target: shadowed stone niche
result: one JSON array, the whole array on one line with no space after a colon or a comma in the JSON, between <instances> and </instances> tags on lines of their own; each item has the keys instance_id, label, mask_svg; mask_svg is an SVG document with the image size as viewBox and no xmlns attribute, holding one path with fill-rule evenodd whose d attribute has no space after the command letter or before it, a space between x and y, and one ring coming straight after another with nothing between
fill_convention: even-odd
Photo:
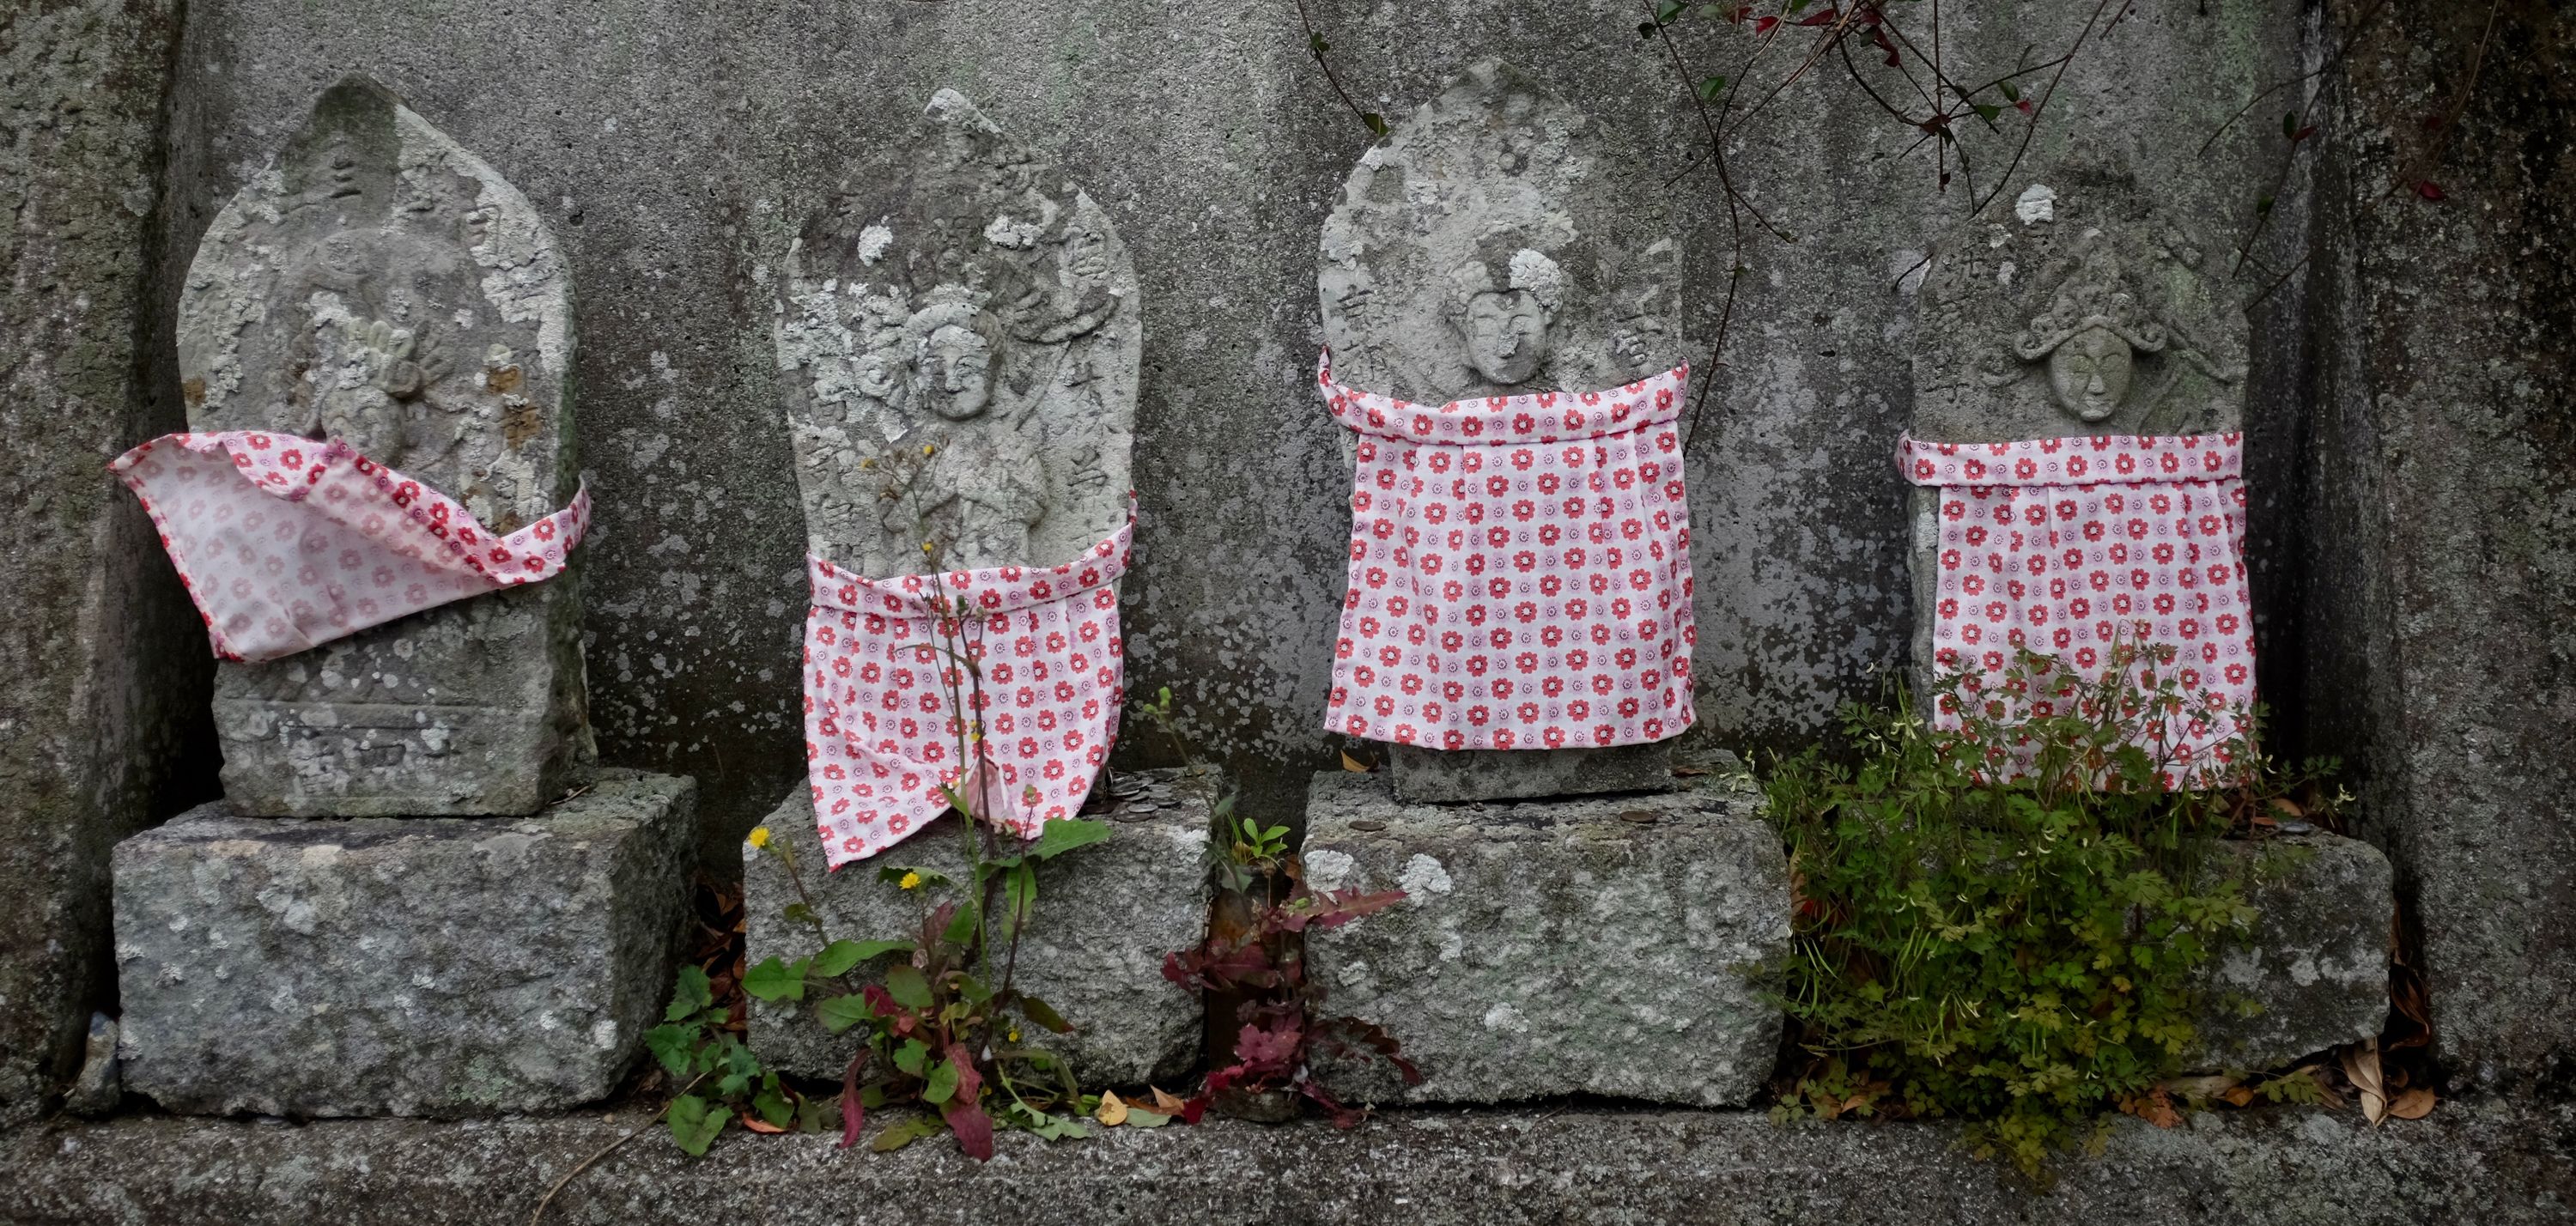
<instances>
[{"instance_id":1,"label":"shadowed stone niche","mask_svg":"<svg viewBox=\"0 0 2576 1226\"><path fill-rule=\"evenodd\" d=\"M1140 318L1133 265L1104 212L1045 157L1008 137L958 93L941 89L905 136L876 144L794 242L777 295L774 333L811 548L827 560L871 577L922 571L923 541L939 541L943 569L1053 564L1070 559L1114 529L1125 510L1138 381Z\"/></svg>"},{"instance_id":2,"label":"shadowed stone niche","mask_svg":"<svg viewBox=\"0 0 2576 1226\"><path fill-rule=\"evenodd\" d=\"M1317 275L1324 334L1340 382L1419 403L1495 394L1604 389L1668 370L1686 359L1678 328L1679 250L1652 192L1622 190L1585 114L1516 69L1489 59L1467 69L1359 160L1323 230ZM1395 790L1408 800L1454 801L1650 790L1671 787L1666 744L1601 749L1445 751L1390 745Z\"/></svg>"},{"instance_id":3,"label":"shadowed stone niche","mask_svg":"<svg viewBox=\"0 0 2576 1226\"><path fill-rule=\"evenodd\" d=\"M452 495L494 532L510 533L568 503L576 489L569 386L574 342L567 269L536 209L495 171L372 82L353 76L322 94L306 127L223 208L202 239L180 297L176 339L191 430L254 430L345 439L366 455ZM272 663L221 665L215 701L227 798L235 813L273 817L529 814L583 780L596 757L585 713L577 552L572 569L554 579L428 610Z\"/></svg>"}]
</instances>

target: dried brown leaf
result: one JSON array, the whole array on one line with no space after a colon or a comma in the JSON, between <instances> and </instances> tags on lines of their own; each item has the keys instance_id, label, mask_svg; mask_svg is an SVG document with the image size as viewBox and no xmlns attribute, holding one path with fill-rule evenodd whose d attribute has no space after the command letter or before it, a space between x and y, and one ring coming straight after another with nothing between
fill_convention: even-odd
<instances>
[{"instance_id":1,"label":"dried brown leaf","mask_svg":"<svg viewBox=\"0 0 2576 1226\"><path fill-rule=\"evenodd\" d=\"M2343 1071L2357 1092L2366 1118L2374 1126L2383 1123L2388 1113L2388 1100L2383 1086L2376 1040L2346 1048L2341 1061Z\"/></svg>"},{"instance_id":2,"label":"dried brown leaf","mask_svg":"<svg viewBox=\"0 0 2576 1226\"><path fill-rule=\"evenodd\" d=\"M1168 1115L1179 1115L1186 1109L1186 1102L1162 1090L1158 1087L1149 1086L1153 1104L1153 1108L1156 1112Z\"/></svg>"},{"instance_id":3,"label":"dried brown leaf","mask_svg":"<svg viewBox=\"0 0 2576 1226\"><path fill-rule=\"evenodd\" d=\"M2408 1120L2422 1119L2434 1109L2437 1099L2435 1092L2428 1087L2415 1087L2398 1094L2388 1105L2386 1113L2396 1118Z\"/></svg>"},{"instance_id":4,"label":"dried brown leaf","mask_svg":"<svg viewBox=\"0 0 2576 1226\"><path fill-rule=\"evenodd\" d=\"M1371 767L1355 758L1345 750L1340 755L1340 761L1343 769L1348 772L1357 773L1369 773Z\"/></svg>"},{"instance_id":5,"label":"dried brown leaf","mask_svg":"<svg viewBox=\"0 0 2576 1226\"><path fill-rule=\"evenodd\" d=\"M1126 1104L1113 1092L1104 1092L1094 1118L1104 1126L1117 1127L1127 1122L1129 1112Z\"/></svg>"}]
</instances>

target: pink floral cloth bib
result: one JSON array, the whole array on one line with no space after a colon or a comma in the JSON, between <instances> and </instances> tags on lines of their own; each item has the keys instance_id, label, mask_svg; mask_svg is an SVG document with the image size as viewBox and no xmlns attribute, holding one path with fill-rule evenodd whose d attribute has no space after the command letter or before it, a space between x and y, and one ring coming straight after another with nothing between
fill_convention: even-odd
<instances>
[{"instance_id":1,"label":"pink floral cloth bib","mask_svg":"<svg viewBox=\"0 0 2576 1226\"><path fill-rule=\"evenodd\" d=\"M1317 380L1335 418L1358 434L1347 592L1335 652L1326 723L1336 733L1447 750L1594 747L1652 742L1678 735L1695 721L1690 654L1695 637L1687 510L1678 430L1688 366L1607 391L1534 393L1421 406L1335 383L1326 353Z\"/></svg>"},{"instance_id":2,"label":"pink floral cloth bib","mask_svg":"<svg viewBox=\"0 0 2576 1226\"><path fill-rule=\"evenodd\" d=\"M2240 433L2198 436L2093 436L1987 444L1901 442L1899 460L1909 482L1940 489L1933 663L1936 674L1969 673L1965 693L1992 695L2019 647L2058 657L2088 680L2102 678L2113 644L2167 644L2177 649L2171 672L2189 703L2181 716L2149 728L2145 750L2170 766L2165 773L2171 786L2204 783L2227 771L2223 743L2245 732L2244 718L2254 699L2254 649L2242 539L2245 509ZM1937 727L1959 727L1958 711L1945 703L1934 715ZM2045 697L2029 700L2032 714L2053 714ZM2141 680L2152 684L2154 664L2141 660Z\"/></svg>"},{"instance_id":3,"label":"pink floral cloth bib","mask_svg":"<svg viewBox=\"0 0 2576 1226\"><path fill-rule=\"evenodd\" d=\"M1116 583L1128 566L1134 519L1132 498L1126 522L1075 561L1048 568L999 567L888 579L864 579L819 558L808 558L813 601L806 624L804 701L810 788L820 836L830 867L875 855L936 819L950 806L943 785L971 799L989 819L1024 838L1035 838L1043 822L1077 814L1115 739L1123 700L1123 653ZM982 715L984 737L971 769L960 769L958 699ZM979 662L981 694L955 653Z\"/></svg>"},{"instance_id":4,"label":"pink floral cloth bib","mask_svg":"<svg viewBox=\"0 0 2576 1226\"><path fill-rule=\"evenodd\" d=\"M588 525L589 497L584 488L561 510L507 535L490 531L453 499L396 470L374 462L340 441L320 442L286 433L236 432L171 434L137 446L109 465L141 501L203 618L218 658L254 662L278 659L397 618L471 596L547 579L561 572Z\"/></svg>"}]
</instances>

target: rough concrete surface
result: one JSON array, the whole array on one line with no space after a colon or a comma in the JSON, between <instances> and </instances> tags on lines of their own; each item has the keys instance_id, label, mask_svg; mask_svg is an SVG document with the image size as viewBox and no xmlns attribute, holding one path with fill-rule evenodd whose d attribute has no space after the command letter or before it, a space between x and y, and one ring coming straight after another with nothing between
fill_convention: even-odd
<instances>
[{"instance_id":1,"label":"rough concrete surface","mask_svg":"<svg viewBox=\"0 0 2576 1226\"><path fill-rule=\"evenodd\" d=\"M1196 1065L1202 1041L1199 1001L1160 975L1164 954L1195 946L1206 933L1211 892L1207 856L1213 822L1204 790L1171 769L1119 776L1108 785L1127 795L1106 811L1088 815L1112 823L1112 838L1040 863L1037 907L1016 956L1015 984L1050 1005L1076 1030L1042 1041L1065 1058L1088 1086L1124 1086L1179 1077ZM961 820L953 812L879 855L826 874L808 792L800 786L764 824L794 847L805 888L833 939L894 939L918 932L926 899L935 904L935 891L907 892L878 878L881 867L918 867L964 878ZM857 1045L855 1031L843 1041L829 1035L811 1013L812 1004L754 1002L750 1010L750 1042L767 1065L813 1077L839 1078ZM746 848L743 861L748 961L809 956L819 948L814 930L783 917L800 895L777 856ZM851 981L867 982L881 971L881 963L861 966Z\"/></svg>"},{"instance_id":2,"label":"rough concrete surface","mask_svg":"<svg viewBox=\"0 0 2576 1226\"><path fill-rule=\"evenodd\" d=\"M695 815L695 786L689 779L612 769L588 790L530 817L309 819L237 818L216 801L118 845L115 853L117 958L124 1010L120 1047L126 1086L173 1111L297 1116L466 1115L566 1108L604 1098L617 1088L667 999Z\"/></svg>"},{"instance_id":3,"label":"rough concrete surface","mask_svg":"<svg viewBox=\"0 0 2576 1226\"><path fill-rule=\"evenodd\" d=\"M9 440L0 493L0 587L9 609L0 622L0 1125L30 1115L74 1075L91 1011L109 1002L107 855L115 840L212 791L204 712L212 662L201 627L155 546L150 522L103 466L140 437L179 426L179 403L143 375L154 329L151 285L162 225L162 123L180 6L167 0L86 0L0 10L0 437Z\"/></svg>"},{"instance_id":4,"label":"rough concrete surface","mask_svg":"<svg viewBox=\"0 0 2576 1226\"><path fill-rule=\"evenodd\" d=\"M858 9L662 0L615 6L314 6L299 0L205 0L191 5L172 130L176 253L295 125L315 90L364 67L546 209L582 291L579 432L601 512L587 584L594 712L605 761L699 774L709 784L709 859L723 860L802 768L794 678L804 542L763 279L844 174L944 87L956 89L1022 143L1047 151L1113 221L1134 261L1142 305L1138 568L1128 580L1132 692L1172 685L1195 736L1245 775L1248 812L1293 821L1308 773L1331 760L1320 722L1340 589L1348 467L1309 377L1321 334L1313 286L1319 234L1346 175L1372 139L1315 68L1293 5L1178 10L1159 0L967 0ZM1908 412L1907 303L1889 289L1937 230L1974 204L1962 179L1938 189L1933 148L1838 74L1815 71L1787 90L1736 152L1736 181L1797 243L1751 235L1732 342L1691 445L1701 734L1726 743L1804 743L1905 652L1904 501L1887 450ZM1407 7L1315 0L1306 5L1355 99L1399 123L1463 66L1487 56L1513 63L1590 115L1636 209L1665 208L1692 295L1677 325L1703 369L1732 259L1723 198L1705 168L1665 189L1696 153L1696 117L1628 0L1537 5L1451 0ZM2200 142L2245 96L2300 69L2301 4L2144 5L2069 69L2026 160L2026 175L2079 148L2120 152L2186 217L2232 217L2276 176L2277 133L2240 123L2203 154ZM1943 51L1953 76L1987 80L2073 41L2091 6L1944 6ZM1703 73L1739 57L1746 30L1695 19L1675 31ZM2019 138L1962 124L1979 196Z\"/></svg>"},{"instance_id":5,"label":"rough concrete surface","mask_svg":"<svg viewBox=\"0 0 2576 1226\"><path fill-rule=\"evenodd\" d=\"M694 1161L659 1134L640 1139L565 1187L543 1220L563 1226L720 1222L759 1226L814 1226L855 1221L1174 1224L1403 1222L1415 1226L1517 1223L1918 1226L2086 1226L2140 1220L2282 1226L2556 1225L2576 1213L2576 1122L2567 1110L2475 1101L2447 1103L2426 1120L2368 1128L2352 1108L2332 1115L2296 1108L2204 1117L2164 1132L2124 1119L2099 1157L2068 1157L2052 1190L2038 1193L1968 1155L1948 1127L1847 1122L1780 1127L1752 1112L1608 1112L1588 1107L1386 1114L1347 1132L1314 1120L1275 1128L1223 1120L1051 1144L1006 1133L992 1162L977 1165L938 1137L889 1155L833 1149L836 1136L758 1137L735 1131ZM98 1126L61 1122L0 1135L0 1167L13 1185L0 1219L21 1226L152 1226L191 1221L243 1226L482 1226L525 1221L544 1191L575 1164L647 1118L650 1107L597 1116L443 1124L414 1121L319 1122L299 1127L138 1117Z\"/></svg>"},{"instance_id":6,"label":"rough concrete surface","mask_svg":"<svg viewBox=\"0 0 2576 1226\"><path fill-rule=\"evenodd\" d=\"M2249 938L2226 949L2207 969L2201 984L2213 997L2200 1025L2203 1048L2185 1067L2210 1070L2262 1070L2381 1033L2389 1011L2388 938L2395 905L2391 867L2383 853L2361 841L2321 833L2269 840L2223 842L2208 869L2238 883L2260 915ZM2233 1006L2243 1002L2259 1007L2251 1014Z\"/></svg>"},{"instance_id":7,"label":"rough concrete surface","mask_svg":"<svg viewBox=\"0 0 2576 1226\"><path fill-rule=\"evenodd\" d=\"M2339 754L2359 776L2361 833L2390 852L2419 946L2439 1052L2478 1080L2518 1079L2564 1065L2576 1033L2576 647L2576 293L2565 237L2576 214L2576 168L2564 136L2576 118L2576 17L2559 4L2486 10L2402 5L2361 33L2323 105L2312 348L2319 356L2296 535L2310 569L2291 613L2307 625L2298 689L2265 686L2302 720L2306 748ZM2328 36L2341 40L2370 4L2337 0ZM2427 126L2460 99L2462 73L2482 61L2476 88L2451 125Z\"/></svg>"},{"instance_id":8,"label":"rough concrete surface","mask_svg":"<svg viewBox=\"0 0 2576 1226\"><path fill-rule=\"evenodd\" d=\"M1780 1044L1781 1014L1760 998L1752 969L1787 949L1790 899L1787 867L1777 837L1759 817L1759 795L1707 775L1686 791L1629 797L1473 806L1408 805L1395 800L1383 775L1336 772L1314 778L1303 857L1308 881L1317 889L1405 890L1396 907L1307 937L1307 973L1325 991L1324 1012L1352 1015L1387 1028L1426 1075L1421 1086L1407 1087L1381 1062L1325 1061L1317 1073L1335 1096L1362 1102L1504 1102L1580 1093L1706 1106L1745 1102L1770 1075Z\"/></svg>"},{"instance_id":9,"label":"rough concrete surface","mask_svg":"<svg viewBox=\"0 0 2576 1226\"><path fill-rule=\"evenodd\" d=\"M575 350L571 289L561 252L542 214L500 174L369 79L351 76L320 92L307 121L214 218L191 261L175 324L181 387L192 431L263 430L348 441L366 456L446 493L496 535L551 514L574 496L571 367ZM429 610L269 663L226 662L218 671L214 707L227 801L241 815L323 817L527 815L587 778L596 752L585 720L578 580L557 580Z\"/></svg>"}]
</instances>

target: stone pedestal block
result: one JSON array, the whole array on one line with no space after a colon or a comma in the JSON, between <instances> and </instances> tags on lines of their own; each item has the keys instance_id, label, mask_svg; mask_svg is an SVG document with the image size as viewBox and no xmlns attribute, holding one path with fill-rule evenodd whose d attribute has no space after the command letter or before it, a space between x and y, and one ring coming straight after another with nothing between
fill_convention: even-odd
<instances>
[{"instance_id":1,"label":"stone pedestal block","mask_svg":"<svg viewBox=\"0 0 2576 1226\"><path fill-rule=\"evenodd\" d=\"M1398 798L1409 802L1442 803L1667 791L1675 788L1669 741L1602 749L1445 751L1404 745L1389 745L1391 783Z\"/></svg>"},{"instance_id":2,"label":"stone pedestal block","mask_svg":"<svg viewBox=\"0 0 2576 1226\"><path fill-rule=\"evenodd\" d=\"M122 843L113 852L115 944L124 1015L120 1047L127 1087L175 1111L303 1116L474 1115L570 1108L614 1091L665 1003L694 834L695 784L686 778L607 769L589 790L525 818L246 819L217 801Z\"/></svg>"},{"instance_id":3,"label":"stone pedestal block","mask_svg":"<svg viewBox=\"0 0 2576 1226\"><path fill-rule=\"evenodd\" d=\"M1760 998L1748 972L1787 946L1790 898L1785 859L1776 836L1758 817L1759 795L1706 775L1682 791L1635 797L1450 807L1401 803L1382 774L1317 775L1310 792L1304 864L1316 888L1403 889L1409 898L1389 910L1307 938L1308 973L1327 990L1326 1012L1354 1015L1388 1028L1427 1077L1409 1090L1384 1066L1327 1063L1317 1072L1334 1095L1361 1102L1501 1102L1580 1092L1710 1107L1745 1102L1771 1073L1780 1040L1782 1016Z\"/></svg>"},{"instance_id":4,"label":"stone pedestal block","mask_svg":"<svg viewBox=\"0 0 2576 1226\"><path fill-rule=\"evenodd\" d=\"M1117 790L1143 789L1096 816L1114 824L1111 839L1041 863L1035 912L1016 955L1015 985L1047 1002L1076 1029L1046 1043L1069 1061L1086 1086L1121 1086L1180 1076L1198 1062L1202 1023L1198 1000L1160 975L1165 954L1196 945L1205 935L1211 896L1206 859L1212 827L1208 794L1176 770L1118 775ZM952 813L877 857L825 873L809 795L801 786L765 821L774 838L791 841L813 905L833 938L892 939L918 931L923 898L878 879L881 866L916 866L960 878L966 871L959 817ZM751 1002L750 1043L767 1066L812 1076L838 1078L857 1047L855 1034L835 1039L814 1018L811 1003ZM812 928L783 918L799 893L774 855L747 851L744 886L750 963L774 956L791 961L817 951Z\"/></svg>"},{"instance_id":5,"label":"stone pedestal block","mask_svg":"<svg viewBox=\"0 0 2576 1226\"><path fill-rule=\"evenodd\" d=\"M2250 940L2224 951L2202 978L2212 1004L2200 1026L2203 1048L2188 1062L2193 1069L2259 1071L2381 1033L2389 1009L2388 942L2394 904L2392 867L2382 852L2360 840L2320 833L2262 841L2224 843L2208 869L2237 881L2260 914ZM2249 1002L2258 1008L2250 1015L2237 1005Z\"/></svg>"}]
</instances>

